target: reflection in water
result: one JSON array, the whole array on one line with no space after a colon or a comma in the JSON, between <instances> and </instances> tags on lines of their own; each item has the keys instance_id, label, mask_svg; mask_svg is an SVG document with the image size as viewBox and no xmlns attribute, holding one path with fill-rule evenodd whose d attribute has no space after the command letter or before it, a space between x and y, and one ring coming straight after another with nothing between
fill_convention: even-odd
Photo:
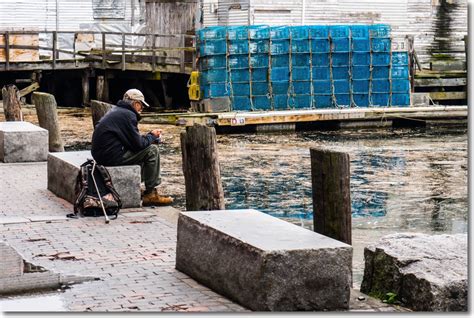
<instances>
[{"instance_id":1,"label":"reflection in water","mask_svg":"<svg viewBox=\"0 0 474 318\"><path fill-rule=\"evenodd\" d=\"M287 218L312 229L312 204L309 148L319 146L349 152L351 160L351 196L353 217L363 224L364 218L375 217L380 219L371 226L391 228L398 231L416 229L426 232L458 232L460 228L458 224L455 231L452 225L454 221L467 222L467 131L458 128L452 131L416 130L404 130L384 131L374 135L373 131L306 133L299 134L245 135L219 136L219 155L226 159L221 161L221 170L227 208L254 208L275 216ZM467 231L467 225L463 225L461 231Z\"/></svg>"}]
</instances>

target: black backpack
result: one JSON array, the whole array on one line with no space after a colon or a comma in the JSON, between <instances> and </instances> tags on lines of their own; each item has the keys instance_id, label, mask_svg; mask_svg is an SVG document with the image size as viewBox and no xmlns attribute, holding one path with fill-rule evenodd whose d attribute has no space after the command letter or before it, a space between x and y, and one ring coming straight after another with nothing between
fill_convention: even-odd
<instances>
[{"instance_id":1,"label":"black backpack","mask_svg":"<svg viewBox=\"0 0 474 318\"><path fill-rule=\"evenodd\" d=\"M76 180L74 208L74 214L67 215L70 217L78 217L78 213L82 216L97 217L104 216L104 209L107 215L105 220L108 221L108 216L112 216L112 219L117 218L119 210L123 206L120 197L114 187L109 173L105 167L96 163L93 159L89 159L81 165L79 173Z\"/></svg>"}]
</instances>

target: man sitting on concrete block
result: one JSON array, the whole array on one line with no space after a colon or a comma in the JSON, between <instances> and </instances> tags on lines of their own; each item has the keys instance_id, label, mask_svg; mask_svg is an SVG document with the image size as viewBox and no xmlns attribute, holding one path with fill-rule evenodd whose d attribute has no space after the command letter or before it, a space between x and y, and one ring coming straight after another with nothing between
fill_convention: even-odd
<instances>
[{"instance_id":1,"label":"man sitting on concrete block","mask_svg":"<svg viewBox=\"0 0 474 318\"><path fill-rule=\"evenodd\" d=\"M107 166L132 165L141 165L141 178L145 185L145 190L142 198L144 206L157 205L167 205L173 203L173 198L166 196L159 195L156 188L161 183L160 168L160 156L158 144L162 133L160 129L155 129L149 132L145 135L140 135L138 128L138 122L141 118L140 114L144 108L150 106L145 102L144 95L137 89L130 89L124 95L123 99L97 123L92 138L92 146L91 153L93 157L99 164Z\"/></svg>"}]
</instances>

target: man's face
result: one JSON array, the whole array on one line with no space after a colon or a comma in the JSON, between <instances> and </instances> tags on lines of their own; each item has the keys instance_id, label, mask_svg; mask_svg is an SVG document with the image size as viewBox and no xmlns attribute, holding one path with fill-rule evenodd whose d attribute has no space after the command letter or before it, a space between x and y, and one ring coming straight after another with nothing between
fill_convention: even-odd
<instances>
[{"instance_id":1,"label":"man's face","mask_svg":"<svg viewBox=\"0 0 474 318\"><path fill-rule=\"evenodd\" d=\"M144 107L142 103L139 101L133 101L133 106L135 110L139 113L141 113L142 112Z\"/></svg>"}]
</instances>

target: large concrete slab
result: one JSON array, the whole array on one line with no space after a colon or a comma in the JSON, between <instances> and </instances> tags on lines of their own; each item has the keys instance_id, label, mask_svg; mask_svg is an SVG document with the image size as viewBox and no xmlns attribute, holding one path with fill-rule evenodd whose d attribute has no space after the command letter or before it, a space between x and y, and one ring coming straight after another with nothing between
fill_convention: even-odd
<instances>
[{"instance_id":1,"label":"large concrete slab","mask_svg":"<svg viewBox=\"0 0 474 318\"><path fill-rule=\"evenodd\" d=\"M0 122L0 160L6 163L21 162L29 162L46 161L48 153L48 132L47 130L27 122L17 121L11 122Z\"/></svg>"},{"instance_id":2,"label":"large concrete slab","mask_svg":"<svg viewBox=\"0 0 474 318\"><path fill-rule=\"evenodd\" d=\"M253 310L260 311L332 310L348 309L351 284L352 262L352 247L343 243L255 210L227 210L218 211L183 212L179 214L176 259L176 268L219 293L228 297Z\"/></svg>"},{"instance_id":3,"label":"large concrete slab","mask_svg":"<svg viewBox=\"0 0 474 318\"><path fill-rule=\"evenodd\" d=\"M64 152L50 153L48 156L47 171L48 169L48 189L58 196L71 203L74 203L75 194L75 190L76 179L81 165L88 159L92 158L90 151L74 151L72 152ZM130 165L126 166L121 166L107 167L112 179L113 184L122 200L123 208L135 208L141 206L141 196L140 187L141 181L140 166L136 165Z\"/></svg>"},{"instance_id":4,"label":"large concrete slab","mask_svg":"<svg viewBox=\"0 0 474 318\"><path fill-rule=\"evenodd\" d=\"M396 294L398 299L403 305L416 311L468 311L467 297L468 293L468 265L467 234L445 235L429 235L417 233L402 233L385 236L377 242L367 247L364 252L365 262L365 268L361 291L365 293L383 296L390 292Z\"/></svg>"}]
</instances>

